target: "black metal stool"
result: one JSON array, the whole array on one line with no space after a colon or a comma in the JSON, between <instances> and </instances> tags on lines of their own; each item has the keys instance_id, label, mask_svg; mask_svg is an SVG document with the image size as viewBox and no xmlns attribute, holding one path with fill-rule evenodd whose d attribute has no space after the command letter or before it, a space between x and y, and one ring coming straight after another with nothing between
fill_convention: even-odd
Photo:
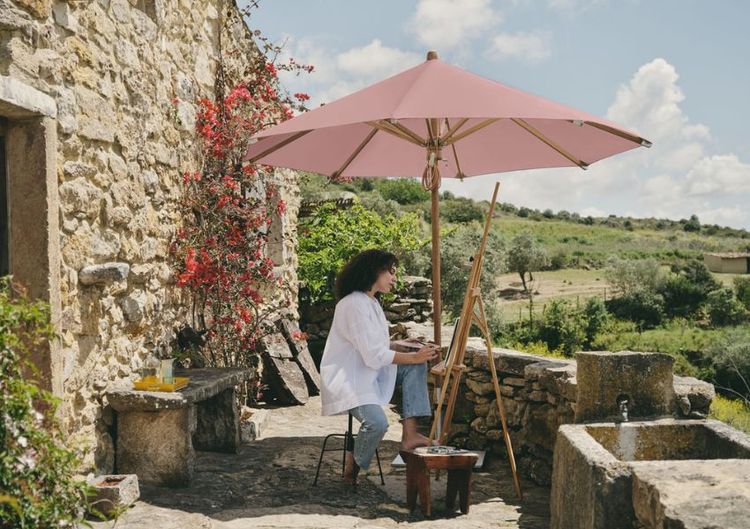
<instances>
[{"instance_id":1,"label":"black metal stool","mask_svg":"<svg viewBox=\"0 0 750 529\"><path fill-rule=\"evenodd\" d=\"M327 435L324 440L319 459L313 484L315 486L317 485L320 469L324 452L337 450L340 448L326 448L328 440L333 437L342 437L344 440L344 444L342 449L342 476L345 468L346 456L346 451L353 451L355 437L352 431L353 425L353 417L350 412L348 415L348 428L346 433L342 434L336 433ZM375 454L382 486L385 485L379 454L377 448Z\"/></svg>"}]
</instances>

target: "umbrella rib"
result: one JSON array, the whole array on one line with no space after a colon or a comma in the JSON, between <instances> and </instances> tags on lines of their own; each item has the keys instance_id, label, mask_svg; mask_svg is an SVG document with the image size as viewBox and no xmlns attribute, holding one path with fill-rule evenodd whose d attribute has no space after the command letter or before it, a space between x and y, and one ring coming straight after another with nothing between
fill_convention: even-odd
<instances>
[{"instance_id":1,"label":"umbrella rib","mask_svg":"<svg viewBox=\"0 0 750 529\"><path fill-rule=\"evenodd\" d=\"M587 169L589 164L578 158L562 147L558 145L524 120L519 118L511 118L512 121L554 150L569 160L583 169Z\"/></svg>"},{"instance_id":2,"label":"umbrella rib","mask_svg":"<svg viewBox=\"0 0 750 529\"><path fill-rule=\"evenodd\" d=\"M427 144L427 140L421 137L416 133L407 127L398 122L394 123L388 123L403 133L409 136L416 141L422 146L424 146Z\"/></svg>"},{"instance_id":3,"label":"umbrella rib","mask_svg":"<svg viewBox=\"0 0 750 529\"><path fill-rule=\"evenodd\" d=\"M331 175L332 178L335 179L339 177L348 167L352 162L361 152L365 147L372 139L379 129L373 128L359 145L352 153L340 168Z\"/></svg>"},{"instance_id":4,"label":"umbrella rib","mask_svg":"<svg viewBox=\"0 0 750 529\"><path fill-rule=\"evenodd\" d=\"M633 142L645 147L649 148L653 145L651 142L645 139L614 128L606 125L595 122L589 121L583 122L600 130L604 131L622 138Z\"/></svg>"},{"instance_id":5,"label":"umbrella rib","mask_svg":"<svg viewBox=\"0 0 750 529\"><path fill-rule=\"evenodd\" d=\"M446 117L446 129L447 127L446 133L442 139L442 143L446 144L451 138L465 123L469 121L469 118L463 118L451 129L448 119Z\"/></svg>"},{"instance_id":6,"label":"umbrella rib","mask_svg":"<svg viewBox=\"0 0 750 529\"><path fill-rule=\"evenodd\" d=\"M398 129L394 127L394 125L386 121L382 120L381 121L375 122L370 121L365 123L374 128L381 130L401 139L422 147L424 147L424 144L409 136L405 133Z\"/></svg>"},{"instance_id":7,"label":"umbrella rib","mask_svg":"<svg viewBox=\"0 0 750 529\"><path fill-rule=\"evenodd\" d=\"M284 147L288 144L295 141L308 133L312 132L312 129L299 132L280 142L266 150L255 156L254 156L247 161L249 163L256 163L256 161Z\"/></svg>"},{"instance_id":8,"label":"umbrella rib","mask_svg":"<svg viewBox=\"0 0 750 529\"><path fill-rule=\"evenodd\" d=\"M455 144L450 144L453 153L456 165L457 171L457 177L462 179L465 175L462 172L456 149ZM450 125L447 118L445 120L446 128L450 129ZM463 122L468 121L468 118Z\"/></svg>"},{"instance_id":9,"label":"umbrella rib","mask_svg":"<svg viewBox=\"0 0 750 529\"><path fill-rule=\"evenodd\" d=\"M498 121L503 118L492 118L483 121L473 126L461 133L455 135L446 141L445 140L444 145L450 145L494 123Z\"/></svg>"},{"instance_id":10,"label":"umbrella rib","mask_svg":"<svg viewBox=\"0 0 750 529\"><path fill-rule=\"evenodd\" d=\"M425 118L427 133L428 133L429 143L432 144L434 140L434 136L433 132L429 118Z\"/></svg>"}]
</instances>

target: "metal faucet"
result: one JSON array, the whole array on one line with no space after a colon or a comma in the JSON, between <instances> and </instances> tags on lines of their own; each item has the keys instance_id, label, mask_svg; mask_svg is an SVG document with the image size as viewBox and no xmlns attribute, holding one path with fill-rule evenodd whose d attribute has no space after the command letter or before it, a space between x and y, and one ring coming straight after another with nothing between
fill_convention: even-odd
<instances>
[{"instance_id":1,"label":"metal faucet","mask_svg":"<svg viewBox=\"0 0 750 529\"><path fill-rule=\"evenodd\" d=\"M624 399L619 401L619 409L622 421L625 422L629 421L628 420L628 399Z\"/></svg>"}]
</instances>

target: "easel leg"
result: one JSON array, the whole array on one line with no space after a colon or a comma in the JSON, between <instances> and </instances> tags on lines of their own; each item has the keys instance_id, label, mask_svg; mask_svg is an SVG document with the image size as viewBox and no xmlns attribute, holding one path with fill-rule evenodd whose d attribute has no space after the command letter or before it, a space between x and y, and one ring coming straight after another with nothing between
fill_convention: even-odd
<instances>
[{"instance_id":1,"label":"easel leg","mask_svg":"<svg viewBox=\"0 0 750 529\"><path fill-rule=\"evenodd\" d=\"M519 499L523 500L523 495L521 489L512 445L507 426L506 416L499 385L492 349L492 344L489 335L489 330L486 321L485 313L481 296L477 297L479 313L478 323L485 339L488 358L498 410L500 416L504 439L513 476L515 489Z\"/></svg>"}]
</instances>

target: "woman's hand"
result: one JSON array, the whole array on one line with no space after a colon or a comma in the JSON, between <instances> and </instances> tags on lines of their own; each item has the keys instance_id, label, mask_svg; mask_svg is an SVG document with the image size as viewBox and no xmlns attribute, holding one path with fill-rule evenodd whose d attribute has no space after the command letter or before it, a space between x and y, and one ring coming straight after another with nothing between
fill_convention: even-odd
<instances>
[{"instance_id":1,"label":"woman's hand","mask_svg":"<svg viewBox=\"0 0 750 529\"><path fill-rule=\"evenodd\" d=\"M433 344L428 344L418 350L414 353L412 353L413 359L413 364L419 364L434 360L438 355L439 346Z\"/></svg>"}]
</instances>

